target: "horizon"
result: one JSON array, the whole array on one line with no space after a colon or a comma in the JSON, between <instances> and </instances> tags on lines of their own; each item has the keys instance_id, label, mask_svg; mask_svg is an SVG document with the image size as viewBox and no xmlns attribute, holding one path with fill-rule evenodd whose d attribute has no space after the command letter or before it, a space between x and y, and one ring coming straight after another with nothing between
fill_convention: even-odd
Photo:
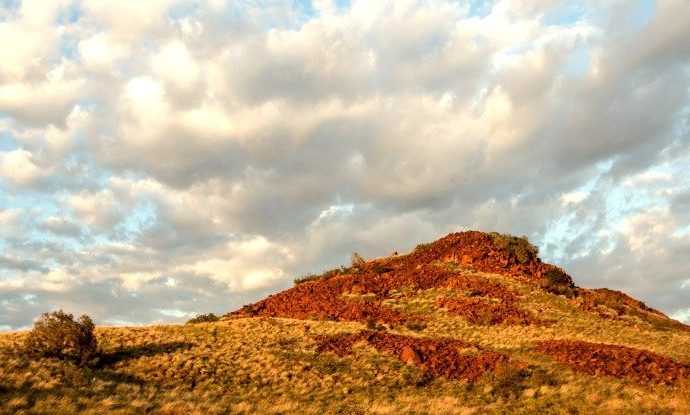
<instances>
[{"instance_id":1,"label":"horizon","mask_svg":"<svg viewBox=\"0 0 690 415\"><path fill-rule=\"evenodd\" d=\"M0 1L0 40L11 46L0 53L0 332L28 328L41 313L56 310L91 316L98 325L143 325L180 323L200 313L223 314L291 286L294 277L346 264L353 251L370 258L406 251L452 232L471 229L525 235L540 248L539 257L566 270L579 286L618 289L679 320L690 324L690 39L690 10L682 0L590 1L380 1L312 0L239 2L158 0L149 2L90 0Z\"/></svg>"}]
</instances>

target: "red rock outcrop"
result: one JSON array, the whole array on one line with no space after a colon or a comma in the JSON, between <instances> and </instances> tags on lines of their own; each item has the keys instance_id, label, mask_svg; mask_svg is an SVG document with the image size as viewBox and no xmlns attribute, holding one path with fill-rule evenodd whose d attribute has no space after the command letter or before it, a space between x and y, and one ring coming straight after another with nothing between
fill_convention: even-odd
<instances>
[{"instance_id":1,"label":"red rock outcrop","mask_svg":"<svg viewBox=\"0 0 690 415\"><path fill-rule=\"evenodd\" d=\"M496 310L498 317L496 321L521 324L528 319L528 313L517 311L514 299L500 284L469 277L460 278L457 273L441 265L445 262L460 263L471 263L474 270L494 273L529 282L539 281L544 272L553 267L534 258L526 263L520 263L512 254L495 246L490 235L475 231L469 231L449 235L431 244L419 248L409 254L366 262L356 269L349 269L334 273L329 277L301 284L230 314L230 316L247 316L286 317L304 319L314 318L357 321L372 320L392 326L397 326L408 320L421 320L419 316L405 315L381 303L391 291L406 287L416 290L435 288L466 288L480 291L503 300L510 297L510 306L505 310ZM376 298L364 299L345 298L341 294L373 294ZM509 314L513 317L502 317Z\"/></svg>"},{"instance_id":2,"label":"red rock outcrop","mask_svg":"<svg viewBox=\"0 0 690 415\"><path fill-rule=\"evenodd\" d=\"M659 355L649 351L622 346L571 340L548 340L535 343L534 349L549 356L558 362L576 371L596 376L612 376L618 378L627 378L638 381L669 384L690 377L690 365L678 362L668 357Z\"/></svg>"},{"instance_id":3,"label":"red rock outcrop","mask_svg":"<svg viewBox=\"0 0 690 415\"><path fill-rule=\"evenodd\" d=\"M342 336L323 336L316 339L319 341L318 352L332 352L339 356L351 354L353 345L359 342L366 342L378 350L391 354L408 363L412 363L423 367L431 376L457 380L464 380L470 383L478 381L484 374L493 372L502 365L513 365L522 369L525 365L520 362L514 362L508 357L498 352L479 349L476 345L454 339L443 338L439 339L419 338L392 334L384 332L365 331L355 334Z\"/></svg>"},{"instance_id":4,"label":"red rock outcrop","mask_svg":"<svg viewBox=\"0 0 690 415\"><path fill-rule=\"evenodd\" d=\"M475 323L492 324L530 324L539 322L530 312L519 307L516 295L500 283L457 273L458 268L466 267L474 271L496 274L531 284L538 290L547 281L546 272L558 267L541 262L534 254L521 262L515 254L496 245L491 234L475 231L467 231L448 235L430 244L421 245L411 253L368 261L359 260L357 266L329 272L325 277L304 283L231 313L228 317L257 316L308 319L329 319L341 321L373 321L395 327L407 321L421 321L424 317L402 313L382 303L391 291L403 289L422 290L437 288L459 289L468 292L470 299L440 299L436 304ZM614 309L617 314L631 310L653 324L661 319L664 324L683 329L687 327L646 306L642 303L616 291L575 289L571 292L578 297L572 299L575 306L603 315L598 305L603 304ZM574 287L571 278L564 273L564 285ZM365 298L349 298L343 294L370 295Z\"/></svg>"}]
</instances>

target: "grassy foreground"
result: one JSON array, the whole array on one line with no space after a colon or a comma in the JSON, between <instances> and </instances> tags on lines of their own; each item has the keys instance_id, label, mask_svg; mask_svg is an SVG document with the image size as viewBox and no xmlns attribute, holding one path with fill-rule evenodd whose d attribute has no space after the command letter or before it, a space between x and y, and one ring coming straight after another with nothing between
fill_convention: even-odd
<instances>
[{"instance_id":1,"label":"grassy foreground","mask_svg":"<svg viewBox=\"0 0 690 415\"><path fill-rule=\"evenodd\" d=\"M433 307L435 297L452 294L441 290L426 290L388 300L389 306L428 317L427 327L411 329L403 326L388 332L429 338L448 337L470 342L504 353L529 365L529 377L500 372L488 374L475 384L426 376L423 368L403 362L364 343L356 344L354 354L342 358L330 353L317 353L318 336L360 332L366 325L353 322L310 321L276 318L241 318L201 324L142 327L100 327L95 330L103 354L97 367L87 368L55 359L32 359L23 355L19 347L26 333L0 334L0 413L7 414L103 414L224 414L263 413L272 414L333 413L412 414L553 413L652 413L657 414L690 413L690 390L686 381L663 385L577 373L532 350L534 341L563 338L623 345L647 350L690 364L690 333L631 319L605 319L572 306L565 297L552 295L495 275L481 274L476 277L501 281L520 294L521 306L538 312L538 318L552 322L548 325L475 325Z\"/></svg>"}]
</instances>

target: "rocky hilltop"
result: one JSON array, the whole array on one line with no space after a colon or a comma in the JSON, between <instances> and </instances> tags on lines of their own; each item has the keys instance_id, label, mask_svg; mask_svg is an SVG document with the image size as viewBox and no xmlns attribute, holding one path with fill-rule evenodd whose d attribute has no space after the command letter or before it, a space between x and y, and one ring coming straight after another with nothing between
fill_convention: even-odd
<instances>
[{"instance_id":1,"label":"rocky hilltop","mask_svg":"<svg viewBox=\"0 0 690 415\"><path fill-rule=\"evenodd\" d=\"M540 261L537 248L526 239L502 234L471 231L450 234L432 243L419 245L412 252L367 260L354 253L350 265L296 279L294 287L228 313L218 321L200 317L189 321L196 324L140 327L97 327L95 332L101 352L97 366L87 367L52 358L34 359L23 354L20 347L27 333L0 334L0 413L39 413L274 414L371 413L376 414L595 413L690 413L690 328L616 290L579 288L565 269Z\"/></svg>"},{"instance_id":2,"label":"rocky hilltop","mask_svg":"<svg viewBox=\"0 0 690 415\"><path fill-rule=\"evenodd\" d=\"M502 366L511 365L518 371L526 369L528 364L478 344L451 338L428 338L390 334L384 331L404 325L413 328L426 326L441 314L460 317L475 325L529 325L543 327L555 326L560 322L543 314L543 307L530 307L520 303L525 290L549 296L562 296L569 306L603 318L626 321L634 325L646 325L656 328L685 331L689 328L621 292L607 289L588 289L577 287L567 273L556 266L542 262L538 256L538 249L524 237L474 231L449 234L433 243L418 246L412 253L365 261L355 255L352 265L305 278L292 288L228 314L225 318L278 317L309 320L355 321L365 323L369 329L356 334L322 338L318 350L333 352L340 357L348 354L356 343L362 342L424 368L431 375L473 382ZM604 343L585 342L567 338L534 342L533 349L574 370L598 376L625 377L662 383L670 383L690 377L690 365L645 350ZM436 294L429 314L407 310L401 303L429 292ZM521 291L510 286L521 286Z\"/></svg>"}]
</instances>

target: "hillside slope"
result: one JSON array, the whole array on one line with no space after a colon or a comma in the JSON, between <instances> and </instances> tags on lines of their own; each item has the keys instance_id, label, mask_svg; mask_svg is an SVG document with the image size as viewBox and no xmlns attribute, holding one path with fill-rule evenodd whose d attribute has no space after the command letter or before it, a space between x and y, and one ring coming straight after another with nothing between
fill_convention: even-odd
<instances>
[{"instance_id":1,"label":"hillside slope","mask_svg":"<svg viewBox=\"0 0 690 415\"><path fill-rule=\"evenodd\" d=\"M0 413L380 413L690 413L690 329L618 291L578 288L563 270L539 260L536 249L523 239L479 232L461 232L418 247L412 253L365 261L355 256L352 265L305 278L294 287L230 313L217 323L130 328L97 328L97 334L104 353L96 368L84 368L53 359L30 360L20 352L23 333L0 334Z\"/></svg>"}]
</instances>

